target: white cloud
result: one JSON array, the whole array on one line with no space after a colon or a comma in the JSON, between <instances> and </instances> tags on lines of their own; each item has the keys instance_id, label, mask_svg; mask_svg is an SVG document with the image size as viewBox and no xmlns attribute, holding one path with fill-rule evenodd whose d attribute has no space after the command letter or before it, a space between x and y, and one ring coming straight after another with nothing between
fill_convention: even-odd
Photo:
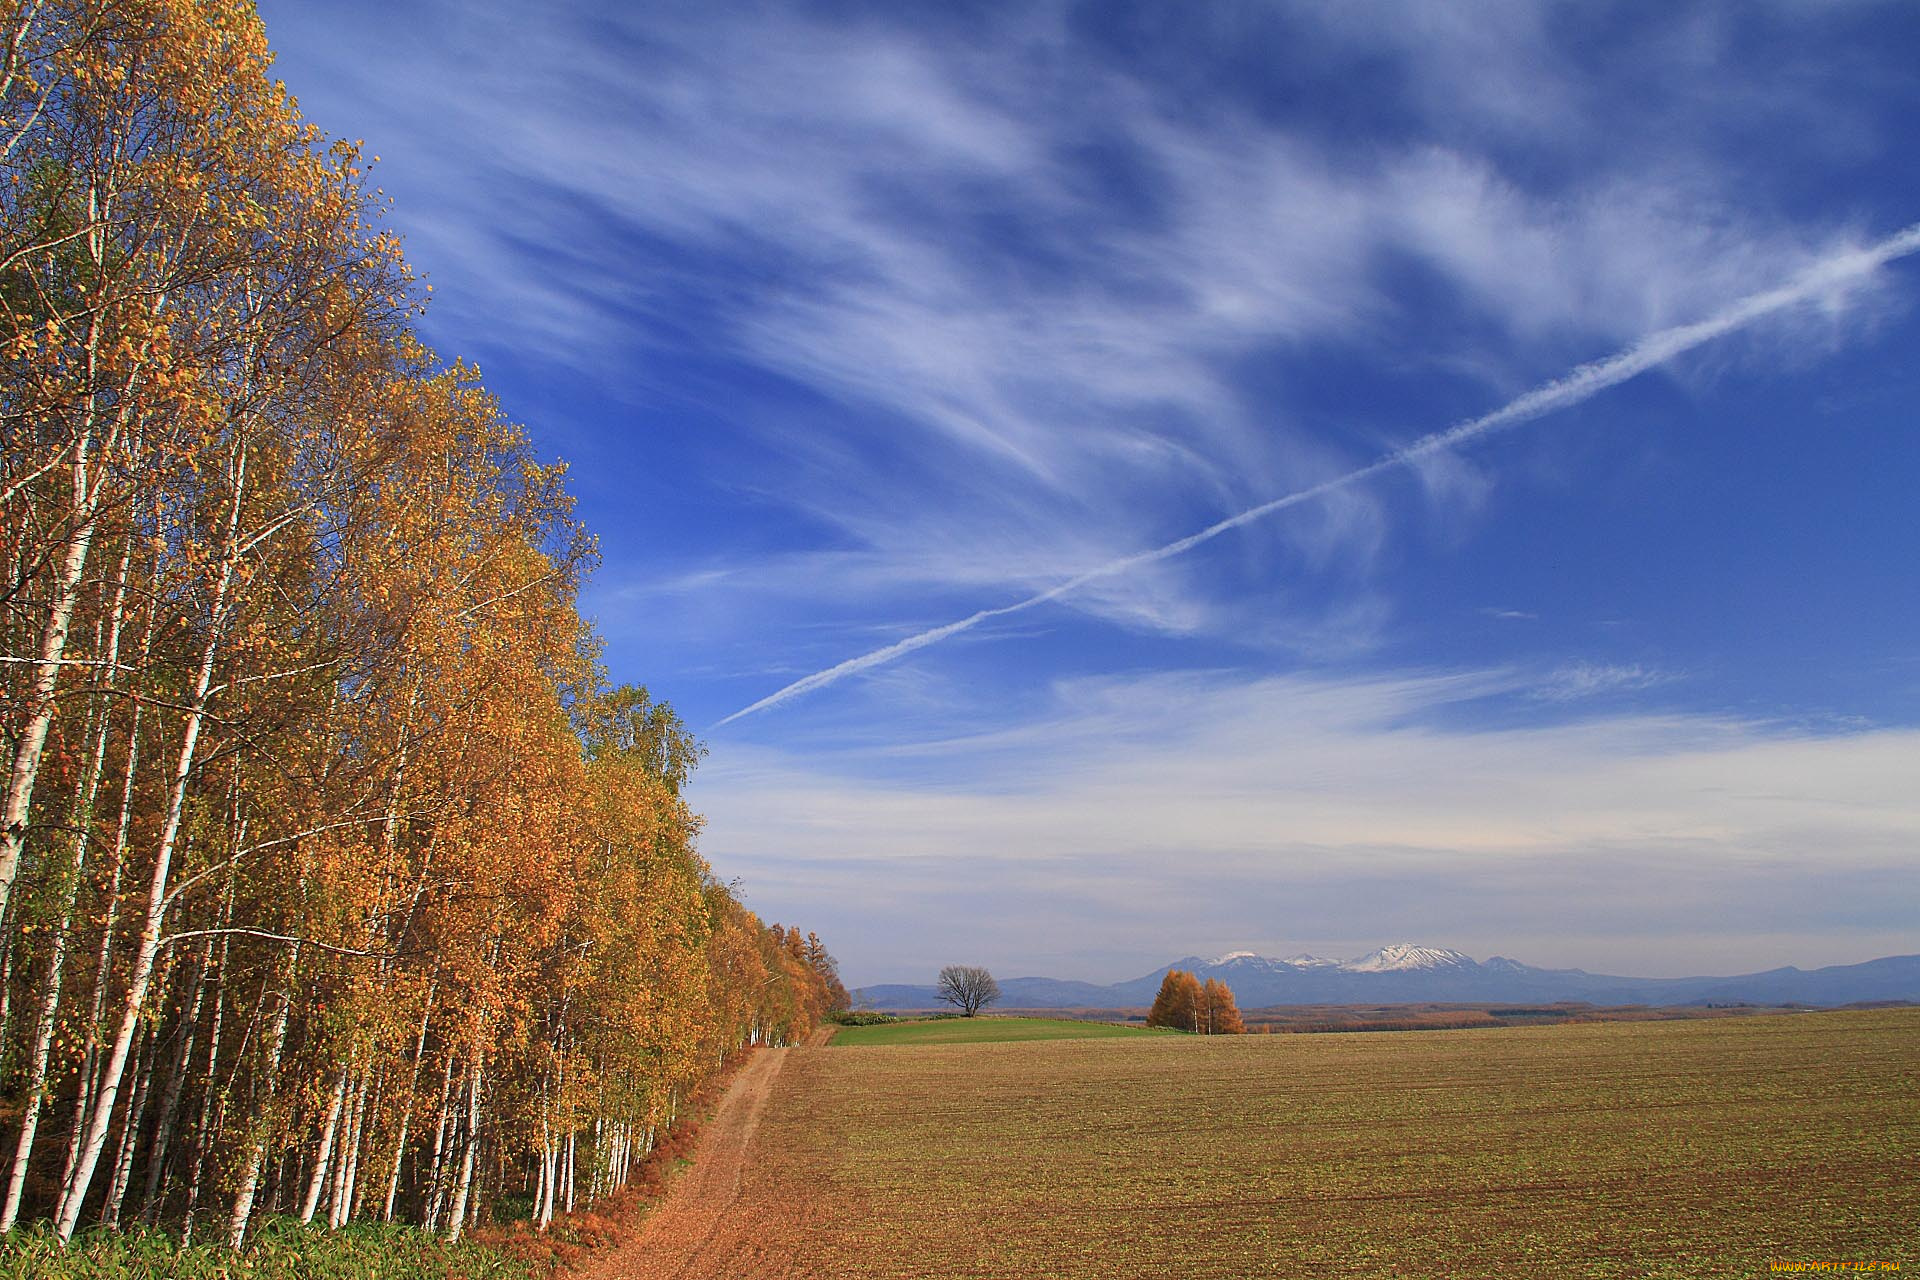
<instances>
[{"instance_id":1,"label":"white cloud","mask_svg":"<svg viewBox=\"0 0 1920 1280\"><path fill-rule=\"evenodd\" d=\"M1646 668L1638 664L1619 664L1574 662L1559 667L1528 692L1531 697L1552 702L1571 702L1606 694L1638 691L1668 683L1678 678L1675 674Z\"/></svg>"},{"instance_id":2,"label":"white cloud","mask_svg":"<svg viewBox=\"0 0 1920 1280\"><path fill-rule=\"evenodd\" d=\"M1920 880L1912 871L1920 814L1908 783L1920 761L1920 732L1815 733L1729 718L1680 714L1623 714L1492 729L1457 729L1453 708L1497 699L1525 705L1535 682L1514 672L1480 671L1331 681L1197 674L1067 682L1019 723L903 749L884 740L821 739L782 752L728 741L700 778L693 799L708 815L707 854L747 873L764 901L837 923L856 962L913 964L964 943L996 964L1029 965L1037 945L1151 962L1252 936L1372 945L1403 934L1489 953L1543 938L1523 959L1638 972L1693 963L1710 936L1730 966L1829 962L1903 932L1912 950ZM875 928L876 913L910 919L918 940ZM954 914L955 895L992 903L992 915ZM1777 937L1820 938L1826 939L1783 954ZM1584 938L1575 949L1548 945L1556 930Z\"/></svg>"}]
</instances>

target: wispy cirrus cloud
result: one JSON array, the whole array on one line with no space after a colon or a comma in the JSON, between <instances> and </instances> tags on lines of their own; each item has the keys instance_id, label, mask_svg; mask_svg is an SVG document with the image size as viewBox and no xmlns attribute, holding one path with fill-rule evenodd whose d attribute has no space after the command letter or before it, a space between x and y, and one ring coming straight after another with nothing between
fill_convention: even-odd
<instances>
[{"instance_id":1,"label":"wispy cirrus cloud","mask_svg":"<svg viewBox=\"0 0 1920 1280\"><path fill-rule=\"evenodd\" d=\"M443 282L436 324L524 359L541 358L643 397L694 350L806 390L819 407L763 412L720 370L706 395L740 438L728 461L772 502L817 530L810 551L843 567L818 599L881 601L890 590L1036 592L1070 574L1181 534L1201 513L1237 510L1354 467L1398 424L1374 420L1324 430L1291 362L1331 349L1464 369L1507 391L1569 351L1681 323L1725 305L1761 274L1787 274L1831 248L1842 228L1797 226L1742 209L1744 174L1669 140L1623 163L1602 122L1613 111L1560 53L1546 11L1518 5L1468 23L1410 8L1395 22L1312 8L1287 17L1217 15L1192 27L1201 55L1305 43L1330 77L1383 58L1401 70L1403 124L1360 148L1312 113L1283 119L1249 96L1223 91L1202 105L1088 35L1071 6L1026 6L987 25L907 20L882 8L824 14L777 4L726 12L557 5L536 25L505 5L427 6L450 36L441 48L355 48L338 86L381 103L395 150L434 193L406 216L416 252ZM1067 605L1132 628L1217 634L1249 631L1234 593L1173 564L1155 578L1076 592ZM1267 526L1257 541L1308 572L1361 581L1397 514L1368 494L1347 494L1326 518ZM1468 346L1410 333L1404 272L1430 275L1479 341ZM1512 148L1581 144L1589 169L1542 183ZM1472 483L1429 485L1430 503L1471 504ZM1710 31L1685 48L1689 66L1714 57ZM766 574L740 573L713 588L747 590ZM1649 38L1648 59L1682 58ZM1250 362L1282 372L1250 384ZM728 568L762 553L726 550Z\"/></svg>"},{"instance_id":2,"label":"wispy cirrus cloud","mask_svg":"<svg viewBox=\"0 0 1920 1280\"><path fill-rule=\"evenodd\" d=\"M1672 682L1680 677L1672 673L1650 669L1637 664L1621 664L1577 662L1559 667L1528 692L1529 696L1551 702L1572 702L1605 694L1632 692L1648 689Z\"/></svg>"},{"instance_id":3,"label":"wispy cirrus cloud","mask_svg":"<svg viewBox=\"0 0 1920 1280\"><path fill-rule=\"evenodd\" d=\"M1814 302L1837 309L1852 290L1871 285L1881 267L1920 251L1920 223L1878 241L1819 260L1787 281L1751 293L1706 319L1650 334L1621 351L1530 390L1497 409L1409 443L1368 464L1238 512L1185 537L1084 570L1026 598L923 631L802 678L720 720L722 725L779 705L991 621L1072 596L1084 586L1178 557L1220 536L1406 466L1579 403L1697 348L1792 308Z\"/></svg>"}]
</instances>

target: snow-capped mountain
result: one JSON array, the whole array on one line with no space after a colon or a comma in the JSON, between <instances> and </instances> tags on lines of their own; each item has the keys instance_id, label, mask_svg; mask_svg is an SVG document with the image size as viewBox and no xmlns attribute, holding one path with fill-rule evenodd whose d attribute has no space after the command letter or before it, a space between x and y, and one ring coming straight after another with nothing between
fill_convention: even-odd
<instances>
[{"instance_id":1,"label":"snow-capped mountain","mask_svg":"<svg viewBox=\"0 0 1920 1280\"><path fill-rule=\"evenodd\" d=\"M1237 969L1271 972L1289 970L1334 970L1350 973L1414 972L1473 967L1476 961L1463 953L1449 949L1401 943L1382 947L1352 960L1339 960L1302 953L1282 959L1263 956L1251 950L1238 950L1204 961L1193 958L1170 966L1196 965L1205 970Z\"/></svg>"},{"instance_id":2,"label":"snow-capped mountain","mask_svg":"<svg viewBox=\"0 0 1920 1280\"><path fill-rule=\"evenodd\" d=\"M1263 1004L1364 1002L1370 1000L1414 1000L1445 1001L1478 999L1490 973L1464 953L1444 948L1400 942L1345 961L1301 953L1282 959L1238 949L1210 959L1192 955L1132 981L1116 984L1110 989L1126 1000L1150 1001L1168 968L1177 968L1226 982L1245 1008ZM1508 987L1525 986L1526 968L1500 971ZM1521 999L1537 998L1531 987Z\"/></svg>"},{"instance_id":3,"label":"snow-capped mountain","mask_svg":"<svg viewBox=\"0 0 1920 1280\"><path fill-rule=\"evenodd\" d=\"M1383 947L1339 966L1345 972L1397 972L1433 970L1474 966L1475 962L1471 957L1454 950L1402 943Z\"/></svg>"},{"instance_id":4,"label":"snow-capped mountain","mask_svg":"<svg viewBox=\"0 0 1920 1280\"><path fill-rule=\"evenodd\" d=\"M1387 946L1345 962L1301 953L1282 960L1239 949L1211 959L1191 955L1129 981L1105 985L1040 978L1002 979L1004 1008L1141 1007L1151 1003L1168 969L1177 968L1226 982L1242 1008L1282 1005L1420 1002L1513 1003L1583 1000L1598 1004L1680 1004L1718 1001L1834 1005L1860 1001L1920 1001L1920 956L1897 957L1812 971L1787 968L1734 977L1634 978L1535 967L1498 955L1482 963L1454 950L1403 943ZM858 994L878 1008L930 1008L939 1003L932 987L898 985L866 988Z\"/></svg>"}]
</instances>

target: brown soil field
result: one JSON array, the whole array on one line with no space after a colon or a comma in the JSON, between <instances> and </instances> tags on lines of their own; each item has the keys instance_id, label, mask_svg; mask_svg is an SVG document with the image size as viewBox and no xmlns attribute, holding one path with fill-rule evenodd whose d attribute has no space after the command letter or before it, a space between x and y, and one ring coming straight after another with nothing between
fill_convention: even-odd
<instances>
[{"instance_id":1,"label":"brown soil field","mask_svg":"<svg viewBox=\"0 0 1920 1280\"><path fill-rule=\"evenodd\" d=\"M1197 1038L1159 1037L914 1047L799 1048L785 1053L743 1132L726 1105L712 1132L737 1134L740 1160L721 1168L690 1219L667 1207L604 1277L1184 1277L1690 1277L1766 1275L1774 1262L1920 1263L1920 1009L1641 1024L1609 1023L1482 1031Z\"/></svg>"}]
</instances>

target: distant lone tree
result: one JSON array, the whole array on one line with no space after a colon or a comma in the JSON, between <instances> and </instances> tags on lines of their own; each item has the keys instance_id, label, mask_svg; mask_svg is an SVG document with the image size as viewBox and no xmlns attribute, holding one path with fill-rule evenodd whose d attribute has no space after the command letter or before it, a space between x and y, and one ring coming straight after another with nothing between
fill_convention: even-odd
<instances>
[{"instance_id":1,"label":"distant lone tree","mask_svg":"<svg viewBox=\"0 0 1920 1280\"><path fill-rule=\"evenodd\" d=\"M1209 978L1202 988L1202 1019L1205 1033L1214 1035L1245 1034L1246 1026L1230 989L1224 982Z\"/></svg>"},{"instance_id":2,"label":"distant lone tree","mask_svg":"<svg viewBox=\"0 0 1920 1280\"><path fill-rule=\"evenodd\" d=\"M938 995L941 1000L958 1008L964 1016L971 1017L1000 999L1001 991L996 981L986 969L973 966L952 965L941 969L938 980Z\"/></svg>"},{"instance_id":3,"label":"distant lone tree","mask_svg":"<svg viewBox=\"0 0 1920 1280\"><path fill-rule=\"evenodd\" d=\"M1147 1026L1164 1027L1197 1034L1245 1034L1246 1028L1229 986L1217 979L1207 979L1203 986L1194 973L1175 969L1167 973L1147 1018Z\"/></svg>"}]
</instances>

